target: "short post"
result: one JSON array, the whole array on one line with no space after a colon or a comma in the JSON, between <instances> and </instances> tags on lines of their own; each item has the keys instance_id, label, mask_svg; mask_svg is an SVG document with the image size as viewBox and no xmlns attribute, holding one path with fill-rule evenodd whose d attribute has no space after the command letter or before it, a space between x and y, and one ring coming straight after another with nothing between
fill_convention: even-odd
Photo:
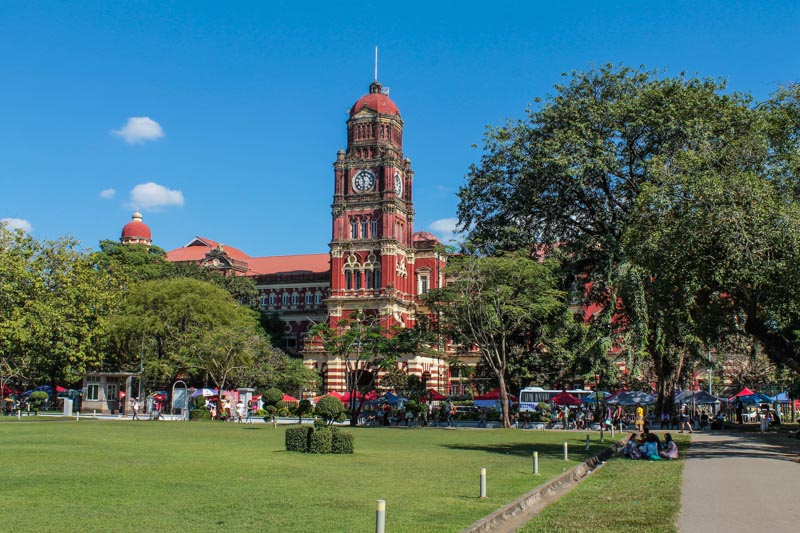
<instances>
[{"instance_id":1,"label":"short post","mask_svg":"<svg viewBox=\"0 0 800 533\"><path fill-rule=\"evenodd\" d=\"M590 450L590 438L589 434L586 435L585 444L585 450L588 451Z\"/></svg>"},{"instance_id":2,"label":"short post","mask_svg":"<svg viewBox=\"0 0 800 533\"><path fill-rule=\"evenodd\" d=\"M538 451L534 451L533 454L533 474L535 475L539 475L539 462Z\"/></svg>"},{"instance_id":3,"label":"short post","mask_svg":"<svg viewBox=\"0 0 800 533\"><path fill-rule=\"evenodd\" d=\"M376 533L385 533L385 500L377 500L376 523Z\"/></svg>"},{"instance_id":4,"label":"short post","mask_svg":"<svg viewBox=\"0 0 800 533\"><path fill-rule=\"evenodd\" d=\"M79 410L76 414L76 421L79 421L80 419L80 414Z\"/></svg>"},{"instance_id":5,"label":"short post","mask_svg":"<svg viewBox=\"0 0 800 533\"><path fill-rule=\"evenodd\" d=\"M615 429L613 425L612 424L611 429L612 440L614 440L615 436Z\"/></svg>"},{"instance_id":6,"label":"short post","mask_svg":"<svg viewBox=\"0 0 800 533\"><path fill-rule=\"evenodd\" d=\"M93 410L93 419L96 419L96 410L97 409Z\"/></svg>"},{"instance_id":7,"label":"short post","mask_svg":"<svg viewBox=\"0 0 800 533\"><path fill-rule=\"evenodd\" d=\"M18 409L17 414L18 421L19 420L21 420L21 409Z\"/></svg>"},{"instance_id":8,"label":"short post","mask_svg":"<svg viewBox=\"0 0 800 533\"><path fill-rule=\"evenodd\" d=\"M564 460L567 461L568 461L568 442L564 442L563 450L564 454Z\"/></svg>"},{"instance_id":9,"label":"short post","mask_svg":"<svg viewBox=\"0 0 800 533\"><path fill-rule=\"evenodd\" d=\"M600 442L603 443L604 443L604 430L602 426L601 425L600 434Z\"/></svg>"},{"instance_id":10,"label":"short post","mask_svg":"<svg viewBox=\"0 0 800 533\"><path fill-rule=\"evenodd\" d=\"M484 500L487 496L486 491L487 493L486 486L486 468L482 468L480 474L480 498Z\"/></svg>"}]
</instances>

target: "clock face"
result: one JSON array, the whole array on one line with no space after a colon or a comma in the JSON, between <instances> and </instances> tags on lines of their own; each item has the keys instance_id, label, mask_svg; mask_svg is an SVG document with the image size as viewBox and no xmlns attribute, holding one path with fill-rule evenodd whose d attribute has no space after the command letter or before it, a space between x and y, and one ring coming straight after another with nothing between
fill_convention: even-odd
<instances>
[{"instance_id":1,"label":"clock face","mask_svg":"<svg viewBox=\"0 0 800 533\"><path fill-rule=\"evenodd\" d=\"M355 191L359 192L363 192L368 191L373 189L375 185L375 175L372 171L368 170L361 170L354 176L353 181L353 186Z\"/></svg>"},{"instance_id":2,"label":"clock face","mask_svg":"<svg viewBox=\"0 0 800 533\"><path fill-rule=\"evenodd\" d=\"M394 176L394 191L397 196L401 196L403 192L403 183L402 176L398 173L397 172Z\"/></svg>"}]
</instances>

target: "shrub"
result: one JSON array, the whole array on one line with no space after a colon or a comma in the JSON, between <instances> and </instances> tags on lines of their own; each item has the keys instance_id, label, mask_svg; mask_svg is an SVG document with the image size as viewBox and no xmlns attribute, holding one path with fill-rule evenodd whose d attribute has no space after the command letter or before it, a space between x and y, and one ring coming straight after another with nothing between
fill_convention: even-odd
<instances>
[{"instance_id":1,"label":"shrub","mask_svg":"<svg viewBox=\"0 0 800 533\"><path fill-rule=\"evenodd\" d=\"M211 414L209 409L205 407L200 407L190 411L190 420L211 420Z\"/></svg>"},{"instance_id":2,"label":"shrub","mask_svg":"<svg viewBox=\"0 0 800 533\"><path fill-rule=\"evenodd\" d=\"M332 452L332 439L333 433L328 429L319 429L317 430L313 430L309 437L309 445L308 449L309 453L328 454Z\"/></svg>"},{"instance_id":3,"label":"shrub","mask_svg":"<svg viewBox=\"0 0 800 533\"><path fill-rule=\"evenodd\" d=\"M285 431L285 442L286 450L304 453L308 451L310 438L313 429L306 427L300 427L296 428L290 428Z\"/></svg>"},{"instance_id":4,"label":"shrub","mask_svg":"<svg viewBox=\"0 0 800 533\"><path fill-rule=\"evenodd\" d=\"M328 422L324 420L319 418L315 418L313 424L314 429L324 429L328 427Z\"/></svg>"},{"instance_id":5,"label":"shrub","mask_svg":"<svg viewBox=\"0 0 800 533\"><path fill-rule=\"evenodd\" d=\"M261 417L266 417L268 414L266 410L264 409L260 409L256 411L256 416Z\"/></svg>"},{"instance_id":6,"label":"shrub","mask_svg":"<svg viewBox=\"0 0 800 533\"><path fill-rule=\"evenodd\" d=\"M342 415L344 410L344 406L340 399L331 396L323 396L317 403L315 412L319 416L329 423L329 424L339 419L340 415Z\"/></svg>"},{"instance_id":7,"label":"shrub","mask_svg":"<svg viewBox=\"0 0 800 533\"><path fill-rule=\"evenodd\" d=\"M313 406L309 400L303 399L297 405L296 409L296 413L300 419L303 414L307 414L311 412L313 408Z\"/></svg>"},{"instance_id":8,"label":"shrub","mask_svg":"<svg viewBox=\"0 0 800 533\"><path fill-rule=\"evenodd\" d=\"M205 407L205 398L202 396L196 396L191 399L191 405L196 409Z\"/></svg>"},{"instance_id":9,"label":"shrub","mask_svg":"<svg viewBox=\"0 0 800 533\"><path fill-rule=\"evenodd\" d=\"M339 431L335 431L332 435L331 449L331 453L336 454L350 454L354 453L354 437L352 434Z\"/></svg>"},{"instance_id":10,"label":"shrub","mask_svg":"<svg viewBox=\"0 0 800 533\"><path fill-rule=\"evenodd\" d=\"M270 405L275 405L282 401L283 396L283 392L276 388L270 388L264 392L262 398L265 404Z\"/></svg>"}]
</instances>

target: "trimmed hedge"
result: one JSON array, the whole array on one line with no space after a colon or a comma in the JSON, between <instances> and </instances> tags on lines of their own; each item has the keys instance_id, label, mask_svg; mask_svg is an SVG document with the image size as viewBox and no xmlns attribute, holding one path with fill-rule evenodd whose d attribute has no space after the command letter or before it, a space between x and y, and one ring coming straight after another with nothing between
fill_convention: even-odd
<instances>
[{"instance_id":1,"label":"trimmed hedge","mask_svg":"<svg viewBox=\"0 0 800 533\"><path fill-rule=\"evenodd\" d=\"M197 408L190 411L190 420L211 420L211 414L209 409L204 407L200 407L202 408Z\"/></svg>"},{"instance_id":2,"label":"trimmed hedge","mask_svg":"<svg viewBox=\"0 0 800 533\"><path fill-rule=\"evenodd\" d=\"M331 453L338 454L354 454L354 436L351 434L338 431L335 431L332 436Z\"/></svg>"},{"instance_id":3,"label":"trimmed hedge","mask_svg":"<svg viewBox=\"0 0 800 533\"><path fill-rule=\"evenodd\" d=\"M285 436L285 442L286 450L305 453L328 454L332 453L337 454L350 454L354 453L354 438L352 434L340 432L337 428L327 428L297 427L286 429Z\"/></svg>"},{"instance_id":4,"label":"trimmed hedge","mask_svg":"<svg viewBox=\"0 0 800 533\"><path fill-rule=\"evenodd\" d=\"M309 437L309 446L308 451L309 453L324 454L332 453L332 440L333 434L330 430L324 429L326 430L317 430L312 432Z\"/></svg>"},{"instance_id":5,"label":"trimmed hedge","mask_svg":"<svg viewBox=\"0 0 800 533\"><path fill-rule=\"evenodd\" d=\"M304 453L308 451L310 435L313 431L313 428L303 427L296 428L290 428L285 431L285 442L286 450L300 452Z\"/></svg>"}]
</instances>

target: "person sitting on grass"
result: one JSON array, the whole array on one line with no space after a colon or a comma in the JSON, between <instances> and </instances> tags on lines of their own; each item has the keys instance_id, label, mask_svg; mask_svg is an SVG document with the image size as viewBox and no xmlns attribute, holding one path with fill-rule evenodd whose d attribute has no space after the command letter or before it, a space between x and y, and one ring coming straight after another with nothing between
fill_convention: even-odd
<instances>
[{"instance_id":1,"label":"person sitting on grass","mask_svg":"<svg viewBox=\"0 0 800 533\"><path fill-rule=\"evenodd\" d=\"M633 459L638 458L638 451L637 434L633 433L628 440L625 445L623 452L624 456ZM633 456L635 450L637 457Z\"/></svg>"},{"instance_id":2,"label":"person sitting on grass","mask_svg":"<svg viewBox=\"0 0 800 533\"><path fill-rule=\"evenodd\" d=\"M654 457L658 457L658 439L655 435L648 432L644 438L644 442L640 445L639 449L640 453L642 459L650 459Z\"/></svg>"},{"instance_id":3,"label":"person sitting on grass","mask_svg":"<svg viewBox=\"0 0 800 533\"><path fill-rule=\"evenodd\" d=\"M678 459L678 448L674 441L669 433L664 434L665 443L665 447L659 454L662 458L667 459Z\"/></svg>"}]
</instances>

